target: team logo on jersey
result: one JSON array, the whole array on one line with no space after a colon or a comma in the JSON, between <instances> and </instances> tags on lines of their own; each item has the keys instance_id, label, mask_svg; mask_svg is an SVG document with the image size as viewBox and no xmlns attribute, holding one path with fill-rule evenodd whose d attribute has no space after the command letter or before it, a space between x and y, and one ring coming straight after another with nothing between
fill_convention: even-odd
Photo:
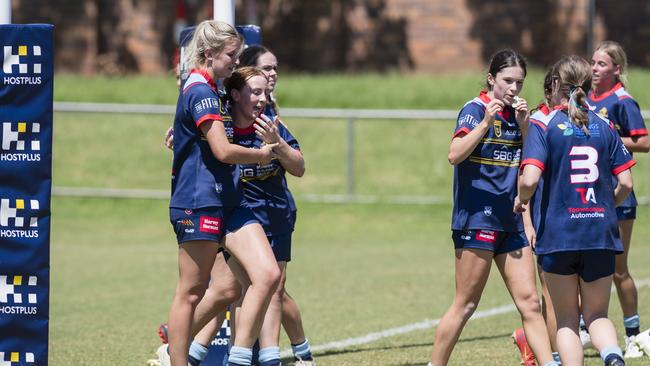
<instances>
[{"instance_id":1,"label":"team logo on jersey","mask_svg":"<svg viewBox=\"0 0 650 366\"><path fill-rule=\"evenodd\" d=\"M5 76L2 82L6 85L28 85L41 84L41 77L42 67L40 62L34 62L39 60L42 55L41 47L37 45L28 46L26 45L21 45L17 46L3 46L3 71L5 75L20 75L18 76ZM26 76L31 73L35 76Z\"/></svg>"},{"instance_id":2,"label":"team logo on jersey","mask_svg":"<svg viewBox=\"0 0 650 366\"><path fill-rule=\"evenodd\" d=\"M223 185L220 183L216 183L215 185L215 189L216 193L220 194L221 192L222 194L223 189Z\"/></svg>"},{"instance_id":3,"label":"team logo on jersey","mask_svg":"<svg viewBox=\"0 0 650 366\"><path fill-rule=\"evenodd\" d=\"M38 301L36 292L37 280L37 276L14 276L0 275L0 315L36 315L37 311L37 306Z\"/></svg>"},{"instance_id":4,"label":"team logo on jersey","mask_svg":"<svg viewBox=\"0 0 650 366\"><path fill-rule=\"evenodd\" d=\"M35 123L21 122L16 123L6 122L2 122L1 128L2 130L2 142L0 146L0 161L27 161L29 162L40 161L40 141L37 137L40 132L40 123L34 122Z\"/></svg>"},{"instance_id":5,"label":"team logo on jersey","mask_svg":"<svg viewBox=\"0 0 650 366\"><path fill-rule=\"evenodd\" d=\"M608 118L608 112L606 108L604 107L602 108L598 111L598 113L599 115L605 118Z\"/></svg>"},{"instance_id":6,"label":"team logo on jersey","mask_svg":"<svg viewBox=\"0 0 650 366\"><path fill-rule=\"evenodd\" d=\"M491 216L492 214L492 206L484 206L484 214L487 216Z\"/></svg>"},{"instance_id":7,"label":"team logo on jersey","mask_svg":"<svg viewBox=\"0 0 650 366\"><path fill-rule=\"evenodd\" d=\"M3 366L33 365L35 361L34 353L28 352L6 352L0 351L0 365Z\"/></svg>"},{"instance_id":8,"label":"team logo on jersey","mask_svg":"<svg viewBox=\"0 0 650 366\"><path fill-rule=\"evenodd\" d=\"M502 122L499 120L495 120L494 122L494 126L493 126L496 137L501 137L502 135Z\"/></svg>"},{"instance_id":9,"label":"team logo on jersey","mask_svg":"<svg viewBox=\"0 0 650 366\"><path fill-rule=\"evenodd\" d=\"M25 204L26 200L22 199L15 199L12 207L11 202L12 200L11 199L0 199L0 238L38 238L38 221L37 212L40 208L39 200L28 200L31 216L27 217L22 215L27 209Z\"/></svg>"},{"instance_id":10,"label":"team logo on jersey","mask_svg":"<svg viewBox=\"0 0 650 366\"><path fill-rule=\"evenodd\" d=\"M586 203L591 202L595 204L597 203L595 196L595 192L593 187L588 187L590 188L576 188L575 190L580 194L581 200L583 204L588 204Z\"/></svg>"}]
</instances>

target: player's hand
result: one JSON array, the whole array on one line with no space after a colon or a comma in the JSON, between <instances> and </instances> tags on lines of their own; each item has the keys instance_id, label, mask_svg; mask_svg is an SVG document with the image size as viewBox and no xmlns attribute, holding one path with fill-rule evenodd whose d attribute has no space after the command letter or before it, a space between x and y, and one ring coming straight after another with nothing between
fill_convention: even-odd
<instances>
[{"instance_id":1,"label":"player's hand","mask_svg":"<svg viewBox=\"0 0 650 366\"><path fill-rule=\"evenodd\" d=\"M530 115L530 113L527 102L526 100L520 97L515 97L515 101L513 102L512 106L515 110L515 115L517 123L521 126L526 124L527 126Z\"/></svg>"},{"instance_id":2,"label":"player's hand","mask_svg":"<svg viewBox=\"0 0 650 366\"><path fill-rule=\"evenodd\" d=\"M164 144L167 148L172 149L173 149L174 143L174 138L173 134L174 132L173 127L169 127L165 134L164 140Z\"/></svg>"},{"instance_id":3,"label":"player's hand","mask_svg":"<svg viewBox=\"0 0 650 366\"><path fill-rule=\"evenodd\" d=\"M260 150L262 153L262 158L258 164L261 165L259 166L269 164L274 157L274 154L272 150L274 147L278 146L278 143L274 143L270 144L266 144L261 147Z\"/></svg>"},{"instance_id":4,"label":"player's hand","mask_svg":"<svg viewBox=\"0 0 650 366\"><path fill-rule=\"evenodd\" d=\"M503 110L504 106L503 101L495 99L493 99L486 105L485 114L483 122L487 123L490 127L493 125L497 114Z\"/></svg>"},{"instance_id":5,"label":"player's hand","mask_svg":"<svg viewBox=\"0 0 650 366\"><path fill-rule=\"evenodd\" d=\"M262 140L264 142L268 144L279 143L280 139L278 125L280 121L277 116L272 120L264 114L261 114L260 117L256 118L254 126L256 131L255 132Z\"/></svg>"},{"instance_id":6,"label":"player's hand","mask_svg":"<svg viewBox=\"0 0 650 366\"><path fill-rule=\"evenodd\" d=\"M524 202L520 201L520 199L518 195L517 195L514 200L513 212L519 214L520 214L526 211L526 207L523 207L529 202Z\"/></svg>"}]
</instances>

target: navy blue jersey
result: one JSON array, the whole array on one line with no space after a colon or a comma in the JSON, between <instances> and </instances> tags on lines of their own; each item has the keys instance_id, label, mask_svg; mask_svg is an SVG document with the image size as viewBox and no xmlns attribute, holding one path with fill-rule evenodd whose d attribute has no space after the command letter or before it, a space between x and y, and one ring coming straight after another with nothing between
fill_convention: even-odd
<instances>
[{"instance_id":1,"label":"navy blue jersey","mask_svg":"<svg viewBox=\"0 0 650 366\"><path fill-rule=\"evenodd\" d=\"M597 96L591 91L588 96L588 103L593 111L612 122L621 137L635 137L648 135L647 129L640 111L639 105L625 89L621 83L617 83L612 89ZM627 207L637 207L637 201L633 191L620 206Z\"/></svg>"},{"instance_id":2,"label":"navy blue jersey","mask_svg":"<svg viewBox=\"0 0 650 366\"><path fill-rule=\"evenodd\" d=\"M277 159L273 159L270 163L265 165L251 164L240 164L241 181L244 191L244 195L248 205L262 225L267 235L274 235L292 232L293 228L296 206L292 195L288 188L285 174L285 170ZM260 148L262 142L256 134L253 125L248 128L242 129L235 127L234 143L249 148ZM279 134L291 147L299 150L299 143L283 124L279 123Z\"/></svg>"},{"instance_id":3,"label":"navy blue jersey","mask_svg":"<svg viewBox=\"0 0 650 366\"><path fill-rule=\"evenodd\" d=\"M538 182L536 190L530 201L529 208L531 215L532 220L534 227L538 227L540 222L541 214L540 206L541 202L541 192L543 189L544 184L544 180L542 177ZM542 103L538 107L535 112L531 115L530 120L536 120L538 121L543 119L552 112L546 104Z\"/></svg>"},{"instance_id":4,"label":"navy blue jersey","mask_svg":"<svg viewBox=\"0 0 650 366\"><path fill-rule=\"evenodd\" d=\"M589 112L589 135L570 122L564 110L556 109L548 115L537 115L530 120L530 128L524 148L522 167L529 164L539 167L543 171L542 176L545 185L536 194L541 194L539 211L541 216L537 226L537 254L544 254L561 251L599 249L622 251L623 248L618 236L617 218L614 201L614 187L611 177L629 168L635 164L610 122Z\"/></svg>"},{"instance_id":5,"label":"navy blue jersey","mask_svg":"<svg viewBox=\"0 0 650 366\"><path fill-rule=\"evenodd\" d=\"M518 232L523 230L523 223L520 215L514 214L512 209L517 190L516 185L522 145L522 135L515 118L515 111L507 105L504 110L496 116L494 125L484 136L469 157L454 168L454 205L452 217L452 230L479 229L488 229L507 232ZM481 121L485 114L485 108L490 99L484 91L480 96L468 102L461 110L458 117L454 137L471 132Z\"/></svg>"},{"instance_id":6,"label":"navy blue jersey","mask_svg":"<svg viewBox=\"0 0 650 366\"><path fill-rule=\"evenodd\" d=\"M239 171L236 165L227 164L219 161L214 155L205 136L201 133L200 126L203 122L211 120L224 124L228 139L232 141L232 119L219 96L216 86L213 81L207 73L198 71L193 71L188 78L178 98L177 107L174 123L174 153L172 173L172 194L170 207L175 208L190 209L214 206L222 207L237 206L243 202L243 194L239 182Z\"/></svg>"}]
</instances>

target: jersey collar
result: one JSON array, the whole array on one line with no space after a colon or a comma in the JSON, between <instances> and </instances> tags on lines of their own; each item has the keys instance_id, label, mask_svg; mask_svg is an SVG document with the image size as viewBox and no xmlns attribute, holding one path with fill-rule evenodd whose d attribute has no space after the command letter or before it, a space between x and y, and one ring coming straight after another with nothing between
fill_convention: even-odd
<instances>
[{"instance_id":1,"label":"jersey collar","mask_svg":"<svg viewBox=\"0 0 650 366\"><path fill-rule=\"evenodd\" d=\"M594 91L592 90L590 94L590 98L595 102L601 101L602 100L608 97L614 93L619 89L623 87L622 83L618 82L609 90L599 95L596 95Z\"/></svg>"},{"instance_id":2,"label":"jersey collar","mask_svg":"<svg viewBox=\"0 0 650 366\"><path fill-rule=\"evenodd\" d=\"M509 120L511 112L510 111L512 108L508 106L504 106L506 107L500 112L497 114L500 116L505 120ZM485 91L481 91L478 98L486 104L487 104L492 100L489 96L487 91L483 90Z\"/></svg>"},{"instance_id":3,"label":"jersey collar","mask_svg":"<svg viewBox=\"0 0 650 366\"><path fill-rule=\"evenodd\" d=\"M213 79L206 70L202 69L192 69L189 74L196 73L200 75L205 78L207 82L214 91L217 91L217 87Z\"/></svg>"}]
</instances>

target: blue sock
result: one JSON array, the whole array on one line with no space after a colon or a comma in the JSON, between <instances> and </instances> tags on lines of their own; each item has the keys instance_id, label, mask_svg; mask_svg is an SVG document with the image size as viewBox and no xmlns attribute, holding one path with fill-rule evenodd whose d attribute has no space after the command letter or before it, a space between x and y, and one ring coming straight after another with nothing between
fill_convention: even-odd
<instances>
[{"instance_id":1,"label":"blue sock","mask_svg":"<svg viewBox=\"0 0 650 366\"><path fill-rule=\"evenodd\" d=\"M554 360L560 365L561 365L561 360L558 352L553 352L552 355Z\"/></svg>"},{"instance_id":2,"label":"blue sock","mask_svg":"<svg viewBox=\"0 0 650 366\"><path fill-rule=\"evenodd\" d=\"M268 347L260 349L258 359L260 366L280 366L280 347Z\"/></svg>"},{"instance_id":3,"label":"blue sock","mask_svg":"<svg viewBox=\"0 0 650 366\"><path fill-rule=\"evenodd\" d=\"M189 351L189 358L188 358L190 365L195 366L199 366L200 364L205 358L208 352L208 348L200 344L195 341L193 341L190 346Z\"/></svg>"},{"instance_id":4,"label":"blue sock","mask_svg":"<svg viewBox=\"0 0 650 366\"><path fill-rule=\"evenodd\" d=\"M313 358L310 347L309 341L307 339L302 343L298 344L294 345L294 344L291 345L294 356L294 357L299 358L302 360L309 361L313 359Z\"/></svg>"},{"instance_id":5,"label":"blue sock","mask_svg":"<svg viewBox=\"0 0 650 366\"><path fill-rule=\"evenodd\" d=\"M626 329L626 333L627 337L634 336L640 333L640 319L638 314L628 317L624 317L624 325Z\"/></svg>"},{"instance_id":6,"label":"blue sock","mask_svg":"<svg viewBox=\"0 0 650 366\"><path fill-rule=\"evenodd\" d=\"M616 357L621 358L619 359L623 360L622 350L617 346L608 346L610 347L606 347L600 352L601 358L605 363L606 365L610 360L611 358Z\"/></svg>"},{"instance_id":7,"label":"blue sock","mask_svg":"<svg viewBox=\"0 0 650 366\"><path fill-rule=\"evenodd\" d=\"M237 346L233 346L230 350L230 355L228 361L229 365L233 366L237 365L242 366L251 366L252 358L252 349L250 348L241 347Z\"/></svg>"},{"instance_id":8,"label":"blue sock","mask_svg":"<svg viewBox=\"0 0 650 366\"><path fill-rule=\"evenodd\" d=\"M558 363L554 360L555 361L551 361L545 364L544 366L558 366Z\"/></svg>"}]
</instances>

